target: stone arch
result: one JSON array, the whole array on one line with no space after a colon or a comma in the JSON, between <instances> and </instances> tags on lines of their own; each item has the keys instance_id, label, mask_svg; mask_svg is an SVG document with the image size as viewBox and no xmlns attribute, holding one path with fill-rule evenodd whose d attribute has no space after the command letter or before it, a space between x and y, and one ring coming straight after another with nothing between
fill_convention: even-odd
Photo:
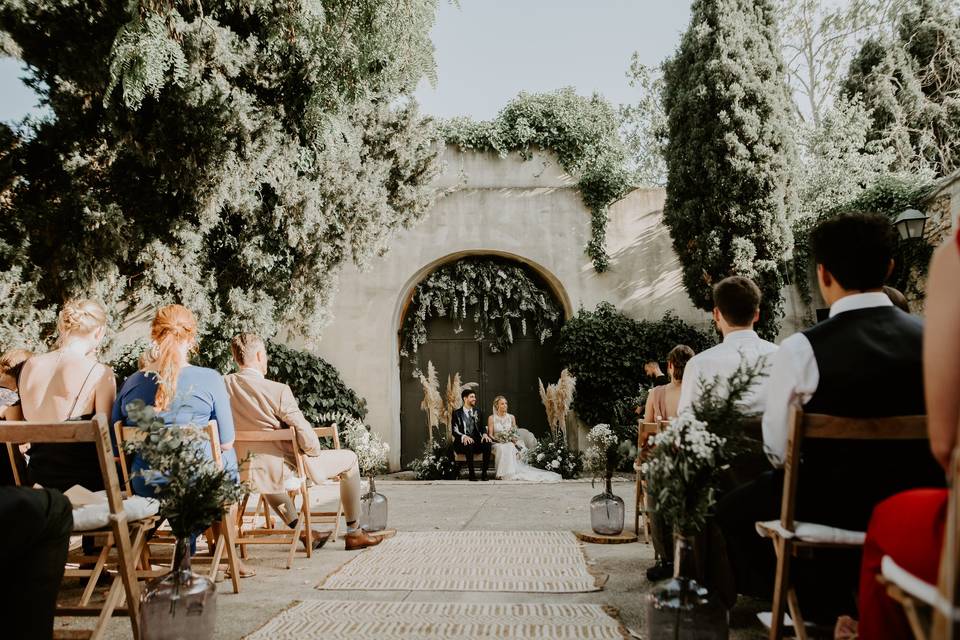
<instances>
[{"instance_id":1,"label":"stone arch","mask_svg":"<svg viewBox=\"0 0 960 640\"><path fill-rule=\"evenodd\" d=\"M509 351L498 354L489 353L485 344L472 340L472 331L458 329L452 334L446 318L436 318L431 321L431 337L419 356L431 359L437 366L443 388L448 374L458 370L468 380L481 382L480 403L491 400L484 395L494 395L495 388L511 398L511 410L521 421L526 417L525 425L536 432L546 430L546 423L539 425L540 403L536 387L536 378L550 379L559 373L559 363L555 350L555 337L542 346L536 339L520 338ZM415 271L404 283L396 300L392 322L396 338L394 354L396 365L394 382L390 384L397 393L391 394L398 427L393 438L401 465L406 466L423 446L426 431L420 434L415 426L419 417L419 400L414 400L411 378L416 366L399 354L404 320L409 312L416 286L437 269L466 257L494 257L525 265L542 283L561 309L563 322L570 319L574 312L569 295L558 277L541 264L510 252L498 250L462 250L432 260ZM530 421L531 412L539 417ZM478 376L473 376L475 365ZM481 407L486 414L489 408ZM418 364L425 367L425 360ZM537 409L530 411L534 403Z\"/></svg>"}]
</instances>

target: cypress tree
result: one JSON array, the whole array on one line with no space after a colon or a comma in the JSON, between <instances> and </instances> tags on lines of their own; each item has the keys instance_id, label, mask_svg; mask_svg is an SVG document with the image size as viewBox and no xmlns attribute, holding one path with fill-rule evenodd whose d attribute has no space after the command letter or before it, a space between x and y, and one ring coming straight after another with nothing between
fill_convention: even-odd
<instances>
[{"instance_id":1,"label":"cypress tree","mask_svg":"<svg viewBox=\"0 0 960 640\"><path fill-rule=\"evenodd\" d=\"M694 303L704 310L712 308L712 284L734 273L753 278L763 293L759 331L768 338L776 335L779 326L787 249L791 246L790 222L797 202L792 178L797 160L792 135L792 105L779 43L774 9L770 0L694 0L691 21L676 54L664 64L664 102L668 120L665 154L668 176L664 219L670 230L673 246L682 264L684 285Z\"/></svg>"}]
</instances>

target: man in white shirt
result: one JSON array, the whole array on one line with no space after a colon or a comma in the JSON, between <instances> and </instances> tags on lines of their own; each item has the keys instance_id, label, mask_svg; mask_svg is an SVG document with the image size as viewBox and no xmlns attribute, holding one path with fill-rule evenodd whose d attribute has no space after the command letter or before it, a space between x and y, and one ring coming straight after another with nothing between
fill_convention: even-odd
<instances>
[{"instance_id":1,"label":"man in white shirt","mask_svg":"<svg viewBox=\"0 0 960 640\"><path fill-rule=\"evenodd\" d=\"M769 458L776 467L782 466L787 444L788 416L795 405L803 406L806 412L849 417L880 417L925 413L921 361L922 321L894 307L881 288L892 270L895 239L890 221L882 216L850 215L823 221L811 232L810 243L816 264L819 288L830 309L830 318L784 340L773 359L763 420L763 440ZM797 519L850 530L865 531L873 505L891 494L913 487L943 485L943 476L924 441L809 441L803 445L796 510ZM756 535L755 522L779 518L784 475L778 468L726 495L716 507L716 521L721 529L739 593L763 598L771 596L775 559L770 542ZM795 582L806 618L831 623L838 615L855 613L852 597L858 582L859 554L834 554L824 562L799 561L795 566Z\"/></svg>"},{"instance_id":2,"label":"man in white shirt","mask_svg":"<svg viewBox=\"0 0 960 640\"><path fill-rule=\"evenodd\" d=\"M754 365L762 360L769 366L769 359L777 349L776 345L760 338L753 329L755 323L759 320L760 290L751 279L740 276L731 276L717 283L713 290L714 305L713 314L714 320L723 337L721 343L694 356L686 365L678 407L678 414L691 409L699 398L702 383L711 381L718 376L722 380L729 378L744 361ZM764 408L766 378L765 374L755 382L743 401L743 409L749 413L761 413Z\"/></svg>"}]
</instances>

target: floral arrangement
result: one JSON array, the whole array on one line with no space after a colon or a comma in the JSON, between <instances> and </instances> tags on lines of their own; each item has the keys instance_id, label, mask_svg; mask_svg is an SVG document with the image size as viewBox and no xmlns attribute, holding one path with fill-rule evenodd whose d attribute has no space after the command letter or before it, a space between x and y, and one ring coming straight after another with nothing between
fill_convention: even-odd
<instances>
[{"instance_id":1,"label":"floral arrangement","mask_svg":"<svg viewBox=\"0 0 960 640\"><path fill-rule=\"evenodd\" d=\"M421 457L411 462L411 469L415 471L418 480L443 480L457 478L459 470L451 454L450 446L442 432L438 428L438 433L427 444Z\"/></svg>"},{"instance_id":2,"label":"floral arrangement","mask_svg":"<svg viewBox=\"0 0 960 640\"><path fill-rule=\"evenodd\" d=\"M173 534L180 539L202 532L223 516L224 506L237 502L250 491L247 486L238 482L234 470L220 468L208 454L209 444L207 433L203 428L168 427L152 408L137 400L128 409L130 418L136 423L140 437L132 438L124 442L125 453L139 454L149 468L137 472L154 490L154 496L160 503L160 514L168 520Z\"/></svg>"},{"instance_id":3,"label":"floral arrangement","mask_svg":"<svg viewBox=\"0 0 960 640\"><path fill-rule=\"evenodd\" d=\"M674 530L683 535L694 535L704 528L710 508L714 505L716 477L721 467L721 450L725 443L725 439L709 431L706 423L699 420L689 411L672 420L668 429L652 437L653 449L648 459L641 466L641 471L656 498L657 508L667 522L672 523Z\"/></svg>"},{"instance_id":4,"label":"floral arrangement","mask_svg":"<svg viewBox=\"0 0 960 640\"><path fill-rule=\"evenodd\" d=\"M386 471L388 467L387 455L390 449L388 444L384 442L378 434L372 432L369 427L361 421L346 413L321 414L322 421L340 425L340 431L343 435L347 447L357 455L360 472L364 476L372 476Z\"/></svg>"},{"instance_id":5,"label":"floral arrangement","mask_svg":"<svg viewBox=\"0 0 960 640\"><path fill-rule=\"evenodd\" d=\"M488 339L491 352L504 352L511 346L518 335L533 335L542 343L554 333L560 323L561 311L550 291L539 283L537 279L526 267L500 258L480 257L469 257L439 267L416 286L403 326L401 355L416 359L417 349L427 341L427 323L430 318L448 316L454 320L472 320L476 325L474 338L478 341Z\"/></svg>"},{"instance_id":6,"label":"floral arrangement","mask_svg":"<svg viewBox=\"0 0 960 640\"><path fill-rule=\"evenodd\" d=\"M527 462L533 466L558 473L565 479L570 479L578 477L583 467L583 460L580 453L569 448L563 430L556 430L551 437L540 439L536 448L527 454Z\"/></svg>"},{"instance_id":7,"label":"floral arrangement","mask_svg":"<svg viewBox=\"0 0 960 640\"><path fill-rule=\"evenodd\" d=\"M561 373L558 383L550 384L545 388L542 381L538 378L540 396L546 412L549 426L554 433L565 428L566 417L572 404L576 385L576 379L566 367Z\"/></svg>"},{"instance_id":8,"label":"floral arrangement","mask_svg":"<svg viewBox=\"0 0 960 640\"><path fill-rule=\"evenodd\" d=\"M505 444L510 443L517 444L519 437L519 431L515 426L511 425L509 428L501 430L499 429L495 432L493 438L496 443Z\"/></svg>"},{"instance_id":9,"label":"floral arrangement","mask_svg":"<svg viewBox=\"0 0 960 640\"><path fill-rule=\"evenodd\" d=\"M587 438L589 445L583 455L585 469L589 470L593 479L608 479L612 477L614 472L627 460L633 459L637 452L630 441L621 441L609 424L598 424L589 431Z\"/></svg>"}]
</instances>

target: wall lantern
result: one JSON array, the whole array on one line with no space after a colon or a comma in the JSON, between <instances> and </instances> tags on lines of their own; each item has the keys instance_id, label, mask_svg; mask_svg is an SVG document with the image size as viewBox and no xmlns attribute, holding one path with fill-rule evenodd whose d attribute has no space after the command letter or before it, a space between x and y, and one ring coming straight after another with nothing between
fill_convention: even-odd
<instances>
[{"instance_id":1,"label":"wall lantern","mask_svg":"<svg viewBox=\"0 0 960 640\"><path fill-rule=\"evenodd\" d=\"M923 238L924 227L929 217L925 214L917 209L907 209L898 215L894 222L894 224L902 240L915 239Z\"/></svg>"}]
</instances>

